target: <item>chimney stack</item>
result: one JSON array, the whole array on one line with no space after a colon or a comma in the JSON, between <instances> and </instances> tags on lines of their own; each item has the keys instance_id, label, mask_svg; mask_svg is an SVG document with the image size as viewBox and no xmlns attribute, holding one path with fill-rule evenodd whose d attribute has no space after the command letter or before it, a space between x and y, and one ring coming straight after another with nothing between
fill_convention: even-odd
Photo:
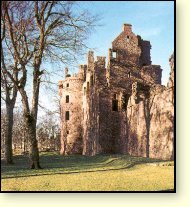
<instances>
[{"instance_id":1,"label":"chimney stack","mask_svg":"<svg viewBox=\"0 0 190 207\"><path fill-rule=\"evenodd\" d=\"M132 25L130 24L123 24L123 32L130 32L131 34L132 30Z\"/></svg>"},{"instance_id":2,"label":"chimney stack","mask_svg":"<svg viewBox=\"0 0 190 207\"><path fill-rule=\"evenodd\" d=\"M65 79L68 75L68 68L66 66L65 71Z\"/></svg>"},{"instance_id":3,"label":"chimney stack","mask_svg":"<svg viewBox=\"0 0 190 207\"><path fill-rule=\"evenodd\" d=\"M89 51L88 53L87 60L88 64L87 69L89 71L93 71L94 69L94 52L93 51Z\"/></svg>"}]
</instances>

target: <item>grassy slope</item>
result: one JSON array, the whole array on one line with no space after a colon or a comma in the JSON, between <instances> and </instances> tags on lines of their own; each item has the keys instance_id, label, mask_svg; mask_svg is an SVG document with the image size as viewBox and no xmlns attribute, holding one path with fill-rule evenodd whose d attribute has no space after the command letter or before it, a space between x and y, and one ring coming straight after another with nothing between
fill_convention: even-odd
<instances>
[{"instance_id":1,"label":"grassy slope","mask_svg":"<svg viewBox=\"0 0 190 207\"><path fill-rule=\"evenodd\" d=\"M173 166L167 166L147 164L153 162L159 162L159 160L135 157L124 155L100 155L92 157L80 156L60 156L55 153L43 153L41 157L41 161L43 169L38 171L34 170L27 170L27 158L22 156L17 156L15 160L15 165L7 166L2 162L2 190L22 191L31 190L51 191L52 190L58 191L71 190L124 190L128 191L147 190L157 190L174 189L174 183Z\"/></svg>"}]
</instances>

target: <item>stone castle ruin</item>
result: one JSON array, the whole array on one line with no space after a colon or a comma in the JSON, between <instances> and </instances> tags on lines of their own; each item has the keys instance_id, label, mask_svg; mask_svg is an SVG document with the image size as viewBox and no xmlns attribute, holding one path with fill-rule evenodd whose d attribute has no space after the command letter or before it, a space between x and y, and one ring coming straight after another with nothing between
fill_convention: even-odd
<instances>
[{"instance_id":1,"label":"stone castle ruin","mask_svg":"<svg viewBox=\"0 0 190 207\"><path fill-rule=\"evenodd\" d=\"M152 65L150 53L151 46L150 42L142 39L139 35L135 35L132 30L132 25L124 23L122 32L112 43L112 47L108 52L108 62L106 67L106 57L102 57L98 56L95 61L93 51L88 51L87 61L87 65L80 65L78 73L74 75L69 75L68 67L65 70L65 79L59 82L59 94L61 98L61 154L81 154L91 156L103 153L120 153L146 157L172 160L174 157L174 56L172 55L170 59L171 72L167 87L161 84L162 70L159 65Z\"/></svg>"}]
</instances>

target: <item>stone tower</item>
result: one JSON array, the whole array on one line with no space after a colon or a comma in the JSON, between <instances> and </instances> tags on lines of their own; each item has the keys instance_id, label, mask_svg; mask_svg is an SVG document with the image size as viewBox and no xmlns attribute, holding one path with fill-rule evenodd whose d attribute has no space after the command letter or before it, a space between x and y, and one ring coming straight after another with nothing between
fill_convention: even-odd
<instances>
[{"instance_id":1,"label":"stone tower","mask_svg":"<svg viewBox=\"0 0 190 207\"><path fill-rule=\"evenodd\" d=\"M82 98L82 87L84 79L83 80L84 76L82 72L76 75L70 76L68 73L68 69L66 68L65 76L65 80L61 81L59 81L59 94L61 97L60 104L61 102L61 154L71 154L69 153L76 154L81 154L82 152Z\"/></svg>"}]
</instances>

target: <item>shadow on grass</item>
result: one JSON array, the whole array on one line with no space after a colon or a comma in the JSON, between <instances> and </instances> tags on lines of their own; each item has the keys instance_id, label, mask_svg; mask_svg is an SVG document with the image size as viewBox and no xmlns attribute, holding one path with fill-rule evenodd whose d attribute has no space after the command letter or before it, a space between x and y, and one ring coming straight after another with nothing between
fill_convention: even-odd
<instances>
[{"instance_id":1,"label":"shadow on grass","mask_svg":"<svg viewBox=\"0 0 190 207\"><path fill-rule=\"evenodd\" d=\"M1 179L19 178L39 176L50 175L54 174L53 175L69 174L77 174L82 173L97 172L111 171L115 171L125 169L130 168L134 166L134 164L132 165L130 165L126 167L123 167L115 169L104 169L88 170L76 171L62 172L42 173L38 174L24 175L12 177L13 176L9 177L8 176L6 177L2 177Z\"/></svg>"},{"instance_id":2,"label":"shadow on grass","mask_svg":"<svg viewBox=\"0 0 190 207\"><path fill-rule=\"evenodd\" d=\"M15 165L6 165L4 161L1 161L1 165L2 179L11 178L19 178L24 177L39 176L57 174L72 174L90 172L100 172L114 170L129 169L133 167L138 164L152 163L159 162L165 162L157 159L146 158L140 157L134 157L127 155L116 154L104 155L98 155L91 157L80 155L76 155L62 156L55 152L49 152L47 153L41 153L40 160L43 169L37 170L33 170L29 169L27 156L23 155L18 155L14 157Z\"/></svg>"}]
</instances>

